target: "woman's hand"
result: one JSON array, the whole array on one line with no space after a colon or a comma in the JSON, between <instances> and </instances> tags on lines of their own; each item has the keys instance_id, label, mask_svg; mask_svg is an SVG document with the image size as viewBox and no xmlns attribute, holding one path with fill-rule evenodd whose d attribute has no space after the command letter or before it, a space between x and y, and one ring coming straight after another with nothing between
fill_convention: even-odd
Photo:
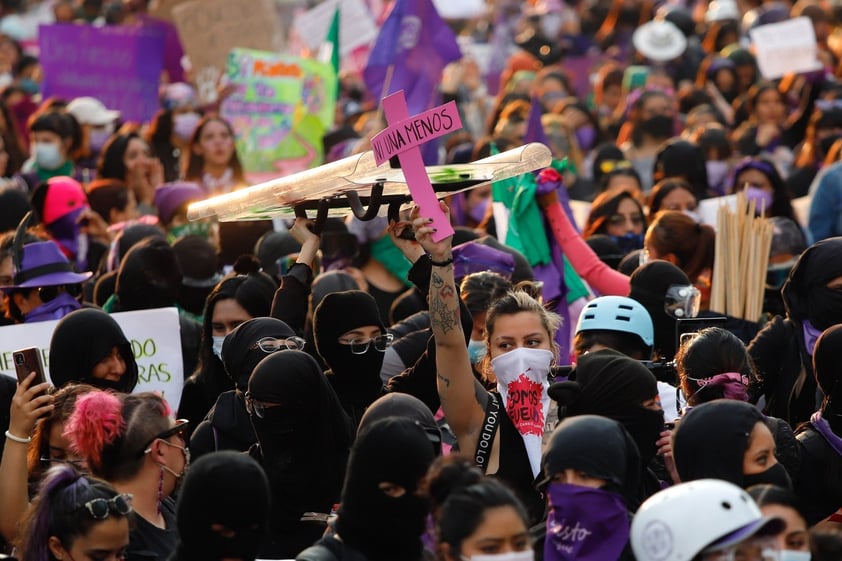
<instances>
[{"instance_id":1,"label":"woman's hand","mask_svg":"<svg viewBox=\"0 0 842 561\"><path fill-rule=\"evenodd\" d=\"M438 230L431 225L434 219L426 217L420 217L420 209L416 206L412 211L410 218L415 232L416 240L427 253L429 253L433 261L448 261L452 256L452 236L449 236L437 242L433 241L432 235ZM439 201L440 208L444 213L447 220L451 219L449 209L443 201Z\"/></svg>"},{"instance_id":2,"label":"woman's hand","mask_svg":"<svg viewBox=\"0 0 842 561\"><path fill-rule=\"evenodd\" d=\"M293 238L302 245L295 263L302 263L308 266L312 269L321 241L320 237L311 230L312 221L307 218L297 217L290 232Z\"/></svg>"},{"instance_id":3,"label":"woman's hand","mask_svg":"<svg viewBox=\"0 0 842 561\"><path fill-rule=\"evenodd\" d=\"M109 231L109 225L103 217L90 208L86 208L80 214L76 222L81 224L80 230L92 238L99 239L107 243L111 243L111 238L114 232Z\"/></svg>"},{"instance_id":4,"label":"woman's hand","mask_svg":"<svg viewBox=\"0 0 842 561\"><path fill-rule=\"evenodd\" d=\"M412 222L403 220L397 221L392 220L389 224L387 230L394 244L411 263L415 263L425 252L423 247L414 239L407 239L400 236L408 231L412 232Z\"/></svg>"},{"instance_id":5,"label":"woman's hand","mask_svg":"<svg viewBox=\"0 0 842 561\"><path fill-rule=\"evenodd\" d=\"M674 484L680 483L680 479L676 467L672 447L672 430L666 429L660 433L660 437L656 443L659 455L663 456L665 466Z\"/></svg>"},{"instance_id":6,"label":"woman's hand","mask_svg":"<svg viewBox=\"0 0 842 561\"><path fill-rule=\"evenodd\" d=\"M39 418L49 415L54 409L53 396L46 393L50 387L50 383L46 382L32 386L31 385L35 378L35 372L31 372L19 385L13 397L10 412L9 432L13 435L22 438L26 438L30 436Z\"/></svg>"}]
</instances>

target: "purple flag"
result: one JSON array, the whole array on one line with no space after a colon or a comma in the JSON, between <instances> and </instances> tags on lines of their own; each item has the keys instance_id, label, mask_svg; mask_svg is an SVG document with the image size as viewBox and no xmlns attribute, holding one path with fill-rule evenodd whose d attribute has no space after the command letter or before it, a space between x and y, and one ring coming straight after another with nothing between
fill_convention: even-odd
<instances>
[{"instance_id":1,"label":"purple flag","mask_svg":"<svg viewBox=\"0 0 842 561\"><path fill-rule=\"evenodd\" d=\"M431 0L397 0L383 25L370 54L363 76L370 95L377 99L404 89L409 114L413 115L434 107L439 101L438 89L443 68L449 63L460 59L462 55L453 32L439 16Z\"/></svg>"},{"instance_id":2,"label":"purple flag","mask_svg":"<svg viewBox=\"0 0 842 561\"><path fill-rule=\"evenodd\" d=\"M527 129L524 136L523 142L528 143L537 142L545 145L549 145L541 120L542 114L543 113L541 104L536 95L532 95L531 106L527 124Z\"/></svg>"}]
</instances>

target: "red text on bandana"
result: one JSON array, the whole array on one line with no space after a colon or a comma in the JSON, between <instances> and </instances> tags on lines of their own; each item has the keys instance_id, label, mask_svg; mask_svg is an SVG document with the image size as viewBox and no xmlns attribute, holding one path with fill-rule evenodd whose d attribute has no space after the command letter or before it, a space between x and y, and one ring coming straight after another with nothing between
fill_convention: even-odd
<instances>
[{"instance_id":1,"label":"red text on bandana","mask_svg":"<svg viewBox=\"0 0 842 561\"><path fill-rule=\"evenodd\" d=\"M529 379L524 373L508 384L507 389L506 411L520 434L542 436L545 422L544 414L541 401L542 391L542 385Z\"/></svg>"}]
</instances>

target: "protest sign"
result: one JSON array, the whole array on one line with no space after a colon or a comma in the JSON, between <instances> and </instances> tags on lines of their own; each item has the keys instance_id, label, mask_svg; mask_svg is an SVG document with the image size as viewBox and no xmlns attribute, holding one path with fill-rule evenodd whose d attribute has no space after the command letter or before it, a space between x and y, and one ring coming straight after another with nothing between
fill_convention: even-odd
<instances>
[{"instance_id":1,"label":"protest sign","mask_svg":"<svg viewBox=\"0 0 842 561\"><path fill-rule=\"evenodd\" d=\"M340 28L339 35L340 55L343 59L348 56L358 47L368 45L373 42L377 35L377 26L368 8L363 0L343 0L340 4L339 0L328 0L294 18L293 30L312 52L316 52L324 41L335 10L339 7L340 15Z\"/></svg>"},{"instance_id":2,"label":"protest sign","mask_svg":"<svg viewBox=\"0 0 842 561\"><path fill-rule=\"evenodd\" d=\"M245 49L234 49L229 56L226 79L237 88L222 104L221 113L232 125L236 134L237 152L250 179L258 181L286 175L319 165L322 159L322 135L333 124L337 78L330 64L292 56Z\"/></svg>"},{"instance_id":3,"label":"protest sign","mask_svg":"<svg viewBox=\"0 0 842 561\"><path fill-rule=\"evenodd\" d=\"M278 29L278 21L272 0L249 0L247 10L241 3L228 0L195 0L179 4L172 9L173 19L178 29L179 35L190 62L199 97L204 104L217 101L217 85L225 70L228 53L234 47L275 51L279 49L281 38Z\"/></svg>"},{"instance_id":4,"label":"protest sign","mask_svg":"<svg viewBox=\"0 0 842 561\"><path fill-rule=\"evenodd\" d=\"M84 96L92 96L103 102L107 108L119 110L124 120L141 122L150 120L158 109L158 86L163 64L163 35L160 30L115 26L100 27L70 24L41 25L39 29L39 59L44 72L42 88L44 98L55 96L68 99Z\"/></svg>"},{"instance_id":5,"label":"protest sign","mask_svg":"<svg viewBox=\"0 0 842 561\"><path fill-rule=\"evenodd\" d=\"M781 22L759 26L749 31L754 48L758 67L764 78L769 79L779 78L789 73L803 73L815 71L821 69L822 65L817 58L817 47L815 33L810 18L803 16Z\"/></svg>"},{"instance_id":6,"label":"protest sign","mask_svg":"<svg viewBox=\"0 0 842 561\"><path fill-rule=\"evenodd\" d=\"M134 392L154 391L162 394L173 409L177 408L181 397L184 378L180 339L180 327L176 308L163 308L159 309L116 313L112 315L130 341L138 368L138 384ZM58 321L50 321L0 327L0 373L16 378L12 355L15 350L31 347L39 347L49 379L49 350L51 337Z\"/></svg>"}]
</instances>

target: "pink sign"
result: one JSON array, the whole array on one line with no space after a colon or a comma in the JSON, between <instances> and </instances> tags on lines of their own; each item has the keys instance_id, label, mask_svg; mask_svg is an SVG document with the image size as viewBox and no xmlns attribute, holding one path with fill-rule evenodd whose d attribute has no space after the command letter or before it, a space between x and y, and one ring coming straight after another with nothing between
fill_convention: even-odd
<instances>
[{"instance_id":1,"label":"pink sign","mask_svg":"<svg viewBox=\"0 0 842 561\"><path fill-rule=\"evenodd\" d=\"M381 165L397 154L418 146L422 143L445 135L462 127L455 100L414 116L392 123L372 138L371 143L377 165Z\"/></svg>"},{"instance_id":2,"label":"pink sign","mask_svg":"<svg viewBox=\"0 0 842 561\"><path fill-rule=\"evenodd\" d=\"M431 237L437 242L454 234L454 230L441 208L426 171L419 146L423 142L432 139L462 127L454 102L439 106L410 119L403 90L383 98L383 108L386 119L390 126L371 139L377 165L387 161L392 155L397 155L413 201L418 205L421 215L433 219L432 226L438 230ZM392 140L380 144L381 148L377 148L376 140L385 133L387 139L391 130ZM440 130L434 130L437 122ZM448 129L444 130L445 121L448 125ZM421 119L416 128L416 119Z\"/></svg>"}]
</instances>

